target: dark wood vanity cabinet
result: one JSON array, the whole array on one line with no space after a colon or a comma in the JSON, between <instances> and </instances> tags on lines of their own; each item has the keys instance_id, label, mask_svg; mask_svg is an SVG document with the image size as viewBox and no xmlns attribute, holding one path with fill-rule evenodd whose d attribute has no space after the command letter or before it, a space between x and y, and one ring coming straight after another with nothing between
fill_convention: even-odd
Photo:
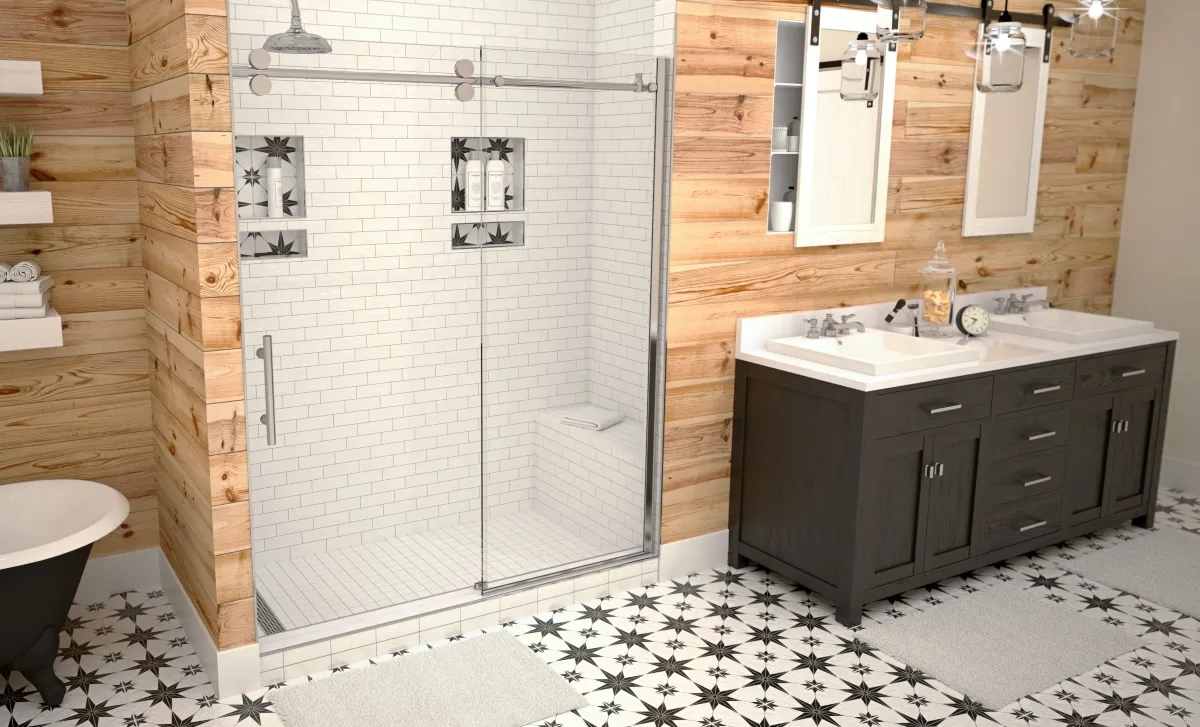
<instances>
[{"instance_id":1,"label":"dark wood vanity cabinet","mask_svg":"<svg viewBox=\"0 0 1200 727\"><path fill-rule=\"evenodd\" d=\"M730 558L734 566L756 561L837 602L837 619L848 626L859 623L863 604L1130 519L1143 526L1152 525L1174 344L1162 345L879 392L863 392L743 361L737 362L730 518Z\"/></svg>"}]
</instances>

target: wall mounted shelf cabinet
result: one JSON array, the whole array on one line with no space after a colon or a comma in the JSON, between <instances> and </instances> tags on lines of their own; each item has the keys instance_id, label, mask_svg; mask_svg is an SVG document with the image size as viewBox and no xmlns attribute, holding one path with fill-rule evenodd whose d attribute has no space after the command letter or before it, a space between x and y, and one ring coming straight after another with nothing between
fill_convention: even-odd
<instances>
[{"instance_id":1,"label":"wall mounted shelf cabinet","mask_svg":"<svg viewBox=\"0 0 1200 727\"><path fill-rule=\"evenodd\" d=\"M0 192L0 226L15 225L28 225L49 224L53 223L52 195L49 191L34 190L26 192Z\"/></svg>"},{"instance_id":2,"label":"wall mounted shelf cabinet","mask_svg":"<svg viewBox=\"0 0 1200 727\"><path fill-rule=\"evenodd\" d=\"M772 120L773 134L770 166L769 199L771 203L781 202L787 192L795 187L798 171L798 136L793 144L796 148L789 148L787 134L789 123L800 118L801 110L804 67L804 56L807 45L805 23L801 21L780 20L777 24L776 58ZM794 205L792 221L785 229L775 229L768 221L768 234L792 234L794 222Z\"/></svg>"},{"instance_id":3,"label":"wall mounted shelf cabinet","mask_svg":"<svg viewBox=\"0 0 1200 727\"><path fill-rule=\"evenodd\" d=\"M1175 344L1169 343L875 392L863 392L740 360L736 367L730 524L730 563L740 566L752 560L836 601L838 622L858 625L864 604L1132 519L1143 528L1153 524Z\"/></svg>"},{"instance_id":4,"label":"wall mounted shelf cabinet","mask_svg":"<svg viewBox=\"0 0 1200 727\"><path fill-rule=\"evenodd\" d=\"M41 62L34 61L0 60L0 98L42 96L43 90Z\"/></svg>"}]
</instances>

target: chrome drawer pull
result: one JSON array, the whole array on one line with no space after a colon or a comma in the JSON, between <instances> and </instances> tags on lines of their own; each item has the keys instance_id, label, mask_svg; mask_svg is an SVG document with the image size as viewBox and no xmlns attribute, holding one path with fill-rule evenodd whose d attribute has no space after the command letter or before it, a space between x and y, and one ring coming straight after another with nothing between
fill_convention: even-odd
<instances>
[{"instance_id":1,"label":"chrome drawer pull","mask_svg":"<svg viewBox=\"0 0 1200 727\"><path fill-rule=\"evenodd\" d=\"M1050 482L1054 479L1050 476L1046 476L1025 482L1024 485L1026 488Z\"/></svg>"},{"instance_id":2,"label":"chrome drawer pull","mask_svg":"<svg viewBox=\"0 0 1200 727\"><path fill-rule=\"evenodd\" d=\"M1027 440L1031 442L1047 439L1054 437L1058 434L1055 430L1048 432L1028 437Z\"/></svg>"},{"instance_id":3,"label":"chrome drawer pull","mask_svg":"<svg viewBox=\"0 0 1200 727\"><path fill-rule=\"evenodd\" d=\"M1138 369L1124 372L1121 374L1122 378L1129 378L1146 374L1148 370L1144 369Z\"/></svg>"},{"instance_id":4,"label":"chrome drawer pull","mask_svg":"<svg viewBox=\"0 0 1200 727\"><path fill-rule=\"evenodd\" d=\"M960 410L965 407L961 404L954 404L938 408L931 409L929 413L933 415Z\"/></svg>"},{"instance_id":5,"label":"chrome drawer pull","mask_svg":"<svg viewBox=\"0 0 1200 727\"><path fill-rule=\"evenodd\" d=\"M1044 520L1021 528L1018 531L1023 533L1037 529L1046 526L1049 522Z\"/></svg>"},{"instance_id":6,"label":"chrome drawer pull","mask_svg":"<svg viewBox=\"0 0 1200 727\"><path fill-rule=\"evenodd\" d=\"M1033 392L1034 395L1039 395L1056 392L1062 390L1062 385L1056 385L1054 386L1046 387L1034 389Z\"/></svg>"},{"instance_id":7,"label":"chrome drawer pull","mask_svg":"<svg viewBox=\"0 0 1200 727\"><path fill-rule=\"evenodd\" d=\"M945 467L944 463L939 463L937 466L937 474L939 477L944 476L945 472Z\"/></svg>"}]
</instances>

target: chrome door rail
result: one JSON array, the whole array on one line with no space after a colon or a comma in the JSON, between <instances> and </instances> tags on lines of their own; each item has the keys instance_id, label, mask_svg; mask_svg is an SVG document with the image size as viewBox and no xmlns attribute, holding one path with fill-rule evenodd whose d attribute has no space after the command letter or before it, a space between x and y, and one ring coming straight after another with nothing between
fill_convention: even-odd
<instances>
[{"instance_id":1,"label":"chrome door rail","mask_svg":"<svg viewBox=\"0 0 1200 727\"><path fill-rule=\"evenodd\" d=\"M497 87L522 87L555 89L644 92L652 93L657 91L657 82L643 82L640 74L635 74L637 80L627 83L611 82L512 78L505 76L479 76L465 79L454 75L362 71L351 70L304 68L269 68L260 70L247 66L233 66L231 75L236 78L248 78L260 76L276 79L346 81L377 83L394 83L456 86L466 81Z\"/></svg>"}]
</instances>

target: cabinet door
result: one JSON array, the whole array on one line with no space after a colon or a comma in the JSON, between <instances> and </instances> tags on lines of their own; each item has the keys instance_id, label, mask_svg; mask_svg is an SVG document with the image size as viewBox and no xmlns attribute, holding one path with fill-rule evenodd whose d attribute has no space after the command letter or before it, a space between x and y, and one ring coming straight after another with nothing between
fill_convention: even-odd
<instances>
[{"instance_id":1,"label":"cabinet door","mask_svg":"<svg viewBox=\"0 0 1200 727\"><path fill-rule=\"evenodd\" d=\"M977 422L947 428L933 432L933 452L929 482L924 557L921 570L926 571L963 560L969 557L973 540L973 518L975 498L978 489L980 449L982 438L982 424Z\"/></svg>"},{"instance_id":2,"label":"cabinet door","mask_svg":"<svg viewBox=\"0 0 1200 727\"><path fill-rule=\"evenodd\" d=\"M869 578L872 586L882 585L920 572L924 548L925 508L927 488L926 465L932 458L931 437L918 433L878 440L870 444L865 493L870 507L869 528L863 537L870 539L872 572Z\"/></svg>"},{"instance_id":3,"label":"cabinet door","mask_svg":"<svg viewBox=\"0 0 1200 727\"><path fill-rule=\"evenodd\" d=\"M1105 490L1112 459L1110 444L1112 439L1118 435L1114 434L1116 398L1110 395L1102 395L1073 401L1071 416L1071 431L1068 453L1067 475L1064 489L1062 526L1066 527L1096 519L1102 514L1106 501Z\"/></svg>"},{"instance_id":4,"label":"cabinet door","mask_svg":"<svg viewBox=\"0 0 1200 727\"><path fill-rule=\"evenodd\" d=\"M1109 484L1107 490L1105 514L1114 514L1137 508L1144 504L1149 493L1154 472L1154 446L1158 432L1160 389L1156 387L1145 387L1120 394L1117 399L1117 423L1120 431L1113 435L1113 452Z\"/></svg>"}]
</instances>

